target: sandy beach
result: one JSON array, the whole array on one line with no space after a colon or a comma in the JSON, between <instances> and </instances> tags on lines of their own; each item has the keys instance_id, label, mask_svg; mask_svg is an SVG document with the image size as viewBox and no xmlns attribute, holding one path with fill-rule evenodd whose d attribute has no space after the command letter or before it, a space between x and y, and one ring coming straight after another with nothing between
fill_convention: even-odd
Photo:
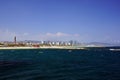
<instances>
[{"instance_id":1,"label":"sandy beach","mask_svg":"<svg viewBox=\"0 0 120 80\"><path fill-rule=\"evenodd\" d=\"M37 49L34 47L0 47L0 50L5 49Z\"/></svg>"},{"instance_id":2,"label":"sandy beach","mask_svg":"<svg viewBox=\"0 0 120 80\"><path fill-rule=\"evenodd\" d=\"M41 47L0 47L0 50L11 49L84 49L86 48L81 48L83 47L79 48L69 47L62 46L64 47L60 46L43 46Z\"/></svg>"}]
</instances>

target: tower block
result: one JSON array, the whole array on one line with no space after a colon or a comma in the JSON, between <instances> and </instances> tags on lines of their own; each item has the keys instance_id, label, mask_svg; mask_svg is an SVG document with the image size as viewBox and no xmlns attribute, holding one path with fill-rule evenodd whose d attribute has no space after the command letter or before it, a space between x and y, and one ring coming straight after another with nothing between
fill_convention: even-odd
<instances>
[{"instance_id":1,"label":"tower block","mask_svg":"<svg viewBox=\"0 0 120 80\"><path fill-rule=\"evenodd\" d=\"M14 42L16 45L16 35L14 38Z\"/></svg>"}]
</instances>

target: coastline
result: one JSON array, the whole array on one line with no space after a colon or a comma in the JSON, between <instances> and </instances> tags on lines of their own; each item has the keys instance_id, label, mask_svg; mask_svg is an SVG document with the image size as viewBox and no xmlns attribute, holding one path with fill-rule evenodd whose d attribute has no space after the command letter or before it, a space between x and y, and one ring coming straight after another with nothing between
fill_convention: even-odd
<instances>
[{"instance_id":1,"label":"coastline","mask_svg":"<svg viewBox=\"0 0 120 80\"><path fill-rule=\"evenodd\" d=\"M86 49L83 47L79 48L73 47L69 47L65 46L61 47L63 46L43 46L41 47L0 47L0 50L4 50L17 49Z\"/></svg>"}]
</instances>

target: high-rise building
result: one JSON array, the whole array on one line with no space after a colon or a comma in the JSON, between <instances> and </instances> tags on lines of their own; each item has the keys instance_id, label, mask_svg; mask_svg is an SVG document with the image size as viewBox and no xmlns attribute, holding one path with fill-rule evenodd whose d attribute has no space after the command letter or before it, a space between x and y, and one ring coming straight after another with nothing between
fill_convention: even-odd
<instances>
[{"instance_id":1,"label":"high-rise building","mask_svg":"<svg viewBox=\"0 0 120 80\"><path fill-rule=\"evenodd\" d=\"M16 45L16 35L14 38L14 42Z\"/></svg>"}]
</instances>

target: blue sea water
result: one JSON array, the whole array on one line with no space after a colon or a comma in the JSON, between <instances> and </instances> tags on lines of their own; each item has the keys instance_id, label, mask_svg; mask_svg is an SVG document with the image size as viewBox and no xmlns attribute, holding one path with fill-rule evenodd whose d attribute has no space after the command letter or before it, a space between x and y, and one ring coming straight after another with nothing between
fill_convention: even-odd
<instances>
[{"instance_id":1,"label":"blue sea water","mask_svg":"<svg viewBox=\"0 0 120 80\"><path fill-rule=\"evenodd\" d=\"M110 51L109 48L89 48L85 50L81 50L59 49L35 49L17 50L0 50L0 80L120 80L120 51Z\"/></svg>"}]
</instances>

